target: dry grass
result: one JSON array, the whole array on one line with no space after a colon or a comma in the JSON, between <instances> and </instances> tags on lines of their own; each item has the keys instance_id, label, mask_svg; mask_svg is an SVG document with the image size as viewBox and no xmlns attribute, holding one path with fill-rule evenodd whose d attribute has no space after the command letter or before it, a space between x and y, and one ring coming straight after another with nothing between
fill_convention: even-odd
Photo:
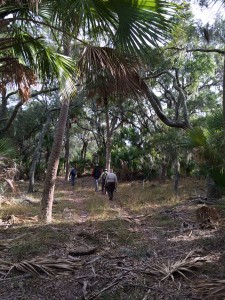
<instances>
[{"instance_id":1,"label":"dry grass","mask_svg":"<svg viewBox=\"0 0 225 300\"><path fill-rule=\"evenodd\" d=\"M203 262L210 261L205 257L194 256L195 252L196 251L190 251L184 258L176 260L177 261L168 261L166 264L162 262L156 264L152 266L153 273L157 275L161 275L162 277L161 281L163 281L167 279L171 279L175 282L175 277L176 275L180 275L186 279L188 279L186 275L187 273L191 273L198 267L202 266Z\"/></svg>"},{"instance_id":2,"label":"dry grass","mask_svg":"<svg viewBox=\"0 0 225 300\"><path fill-rule=\"evenodd\" d=\"M180 231L181 220L192 218L196 206L192 201L188 202L191 197L203 194L204 182L192 180L181 180L180 193L175 197L172 181L167 181L162 184L156 182L146 182L143 188L142 182L126 183L120 183L114 201L109 201L107 195L103 195L99 192L95 193L92 178L86 178L77 180L75 188L59 179L56 185L53 209L53 222L49 225L42 224L35 218L39 211L39 204L41 197L42 183L36 184L37 192L31 195L26 193L27 182L18 183L19 193L8 193L6 202L1 205L0 218L5 218L10 215L14 215L16 222L7 227L1 226L0 233L2 240L0 244L1 256L1 261L9 261L11 267L17 265L22 271L34 273L41 271L47 275L52 272L39 265L40 257L57 261L61 259L66 263L69 253L87 253L86 249L97 249L94 254L78 256L83 266L74 271L75 275L65 278L60 276L48 281L40 279L27 280L27 285L22 277L24 291L21 292L19 284L12 287L8 277L0 298L4 300L11 299L16 295L18 299L26 294L27 299L33 297L33 287L37 293L37 297L31 300L44 299L49 299L54 295L55 299L108 299L112 300L157 299L175 299L190 300L194 292L187 276L194 267L200 266L195 276L201 277L206 268L199 263L204 264L203 258L209 254L208 248L204 246L204 241L217 243L217 253L223 245L221 236L216 238L214 232L202 231ZM189 253L198 246L202 247L199 255L195 257ZM215 257L213 266L217 265L219 254ZM149 274L145 273L149 266L154 266ZM10 297L6 292L10 290ZM77 296L73 295L76 289ZM201 243L196 240L201 239Z\"/></svg>"},{"instance_id":3,"label":"dry grass","mask_svg":"<svg viewBox=\"0 0 225 300\"><path fill-rule=\"evenodd\" d=\"M205 299L215 299L213 300L220 299L224 299L225 295L225 280L217 279L213 279L209 280L205 279L206 280L201 280L197 282L194 286L194 287L198 293L202 295L204 298Z\"/></svg>"},{"instance_id":4,"label":"dry grass","mask_svg":"<svg viewBox=\"0 0 225 300\"><path fill-rule=\"evenodd\" d=\"M76 209L77 214L87 211L91 220L105 220L118 217L128 211L135 214L139 213L143 213L147 214L152 212L152 209L169 205L176 205L178 204L192 194L199 188L199 182L194 183L190 180L184 180L180 186L181 191L179 195L175 196L173 188L173 183L169 181L163 184L154 183L148 182L143 186L142 182L137 182L136 184L126 183L119 184L118 190L115 194L116 210L114 207L114 203L109 203L106 195L101 195L101 192L95 193L92 180L87 178L85 180L81 179L74 188L68 184L61 181L56 185L53 210L53 218L58 222L62 213L65 208ZM12 214L17 215L27 215L25 214L35 215L38 213L41 196L42 183L37 183L36 188L38 192L31 194L26 194L27 182L18 183L20 192L16 194L10 193L6 196L8 205L1 204L1 216Z\"/></svg>"}]
</instances>

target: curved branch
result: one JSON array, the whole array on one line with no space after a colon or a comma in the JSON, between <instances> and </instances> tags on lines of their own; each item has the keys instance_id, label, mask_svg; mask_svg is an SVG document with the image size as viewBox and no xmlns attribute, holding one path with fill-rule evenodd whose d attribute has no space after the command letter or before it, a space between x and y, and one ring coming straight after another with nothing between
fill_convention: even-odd
<instances>
[{"instance_id":1,"label":"curved branch","mask_svg":"<svg viewBox=\"0 0 225 300\"><path fill-rule=\"evenodd\" d=\"M174 50L179 51L194 52L212 52L222 54L224 55L225 53L225 51L220 49L213 49L197 48L192 49L182 48L171 47L169 48L164 49L167 50Z\"/></svg>"},{"instance_id":2,"label":"curved branch","mask_svg":"<svg viewBox=\"0 0 225 300\"><path fill-rule=\"evenodd\" d=\"M15 106L11 116L8 120L8 121L4 128L0 129L0 132L1 134L9 129L13 123L13 122L16 117L20 107L24 104L24 102L20 100ZM35 97L41 94L50 92L59 90L58 86L53 88L51 88L34 92L31 94L31 98ZM11 94L13 94L12 92Z\"/></svg>"},{"instance_id":3,"label":"curved branch","mask_svg":"<svg viewBox=\"0 0 225 300\"><path fill-rule=\"evenodd\" d=\"M0 130L0 133L2 133L8 130L11 126L14 120L15 119L20 107L23 105L23 101L19 101L15 106L12 114L7 123L5 127Z\"/></svg>"},{"instance_id":4,"label":"curved branch","mask_svg":"<svg viewBox=\"0 0 225 300\"><path fill-rule=\"evenodd\" d=\"M194 49L186 49L186 52L212 52L222 54L224 55L225 53L225 51L218 49L207 49L198 48Z\"/></svg>"},{"instance_id":5,"label":"curved branch","mask_svg":"<svg viewBox=\"0 0 225 300\"><path fill-rule=\"evenodd\" d=\"M184 129L189 128L191 127L189 122L188 118L189 117L185 114L188 113L183 111L184 119L185 120L181 121L176 120L176 121L170 119L164 114L162 110L158 104L158 99L151 89L149 89L145 82L142 79L141 84L142 90L143 90L147 98L150 102L155 112L160 119L163 123L170 127L182 128Z\"/></svg>"}]
</instances>

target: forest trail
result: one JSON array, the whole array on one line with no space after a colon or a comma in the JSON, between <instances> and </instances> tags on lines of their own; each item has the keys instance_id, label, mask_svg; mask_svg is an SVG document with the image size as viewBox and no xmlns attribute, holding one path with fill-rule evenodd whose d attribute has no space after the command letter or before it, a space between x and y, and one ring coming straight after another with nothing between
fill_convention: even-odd
<instances>
[{"instance_id":1,"label":"forest trail","mask_svg":"<svg viewBox=\"0 0 225 300\"><path fill-rule=\"evenodd\" d=\"M0 300L30 299L35 300L44 300L53 299L58 300L125 299L133 299L195 300L205 299L204 293L196 284L206 282L216 278L221 279L225 271L223 219L224 213L224 207L220 200L217 204L222 217L219 226L212 229L182 228L182 222L195 222L195 210L203 204L198 202L197 191L202 190L202 182L198 181L193 182L185 180L181 182L179 199L171 196L172 182L168 181L160 185L156 182L147 182L144 190L141 182L130 183L126 182L120 184L114 201L109 201L107 196L95 191L92 177L78 179L76 186L72 187L61 178L57 180L53 210L53 223L49 225L40 224L36 221L32 223L14 224L6 228L0 228L1 245L1 259L13 263L21 263L25 260L27 265L32 259L38 264L41 260L54 259L56 265L63 261L64 269L57 267L52 275L30 276L29 268L19 272L15 270L6 276L1 277ZM25 219L37 212L37 206L32 204L27 205L23 202L16 206L12 204L4 207L5 212L23 215ZM41 185L40 190L33 195L32 201L40 199L41 191ZM53 268L54 264L52 261L48 268ZM68 271L65 267L70 264Z\"/></svg>"}]
</instances>

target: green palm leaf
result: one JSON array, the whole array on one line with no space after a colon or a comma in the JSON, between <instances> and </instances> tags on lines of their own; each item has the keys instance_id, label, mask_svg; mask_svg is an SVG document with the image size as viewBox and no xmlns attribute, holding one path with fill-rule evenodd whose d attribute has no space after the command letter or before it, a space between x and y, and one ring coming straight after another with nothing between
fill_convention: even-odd
<instances>
[{"instance_id":1,"label":"green palm leaf","mask_svg":"<svg viewBox=\"0 0 225 300\"><path fill-rule=\"evenodd\" d=\"M190 149L197 147L206 146L207 142L206 141L206 133L201 127L197 127L195 128L190 129L187 131L187 135L179 142L179 146L184 147L186 147Z\"/></svg>"},{"instance_id":2,"label":"green palm leaf","mask_svg":"<svg viewBox=\"0 0 225 300\"><path fill-rule=\"evenodd\" d=\"M15 146L14 146L12 141L10 139L6 138L1 138L0 141L0 157L3 158L3 157L14 158L16 157L17 153Z\"/></svg>"}]
</instances>

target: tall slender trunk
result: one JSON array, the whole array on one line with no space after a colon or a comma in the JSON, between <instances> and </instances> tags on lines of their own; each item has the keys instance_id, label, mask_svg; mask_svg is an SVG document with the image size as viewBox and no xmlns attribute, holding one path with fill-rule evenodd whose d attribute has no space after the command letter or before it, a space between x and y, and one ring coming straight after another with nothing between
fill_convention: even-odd
<instances>
[{"instance_id":1,"label":"tall slender trunk","mask_svg":"<svg viewBox=\"0 0 225 300\"><path fill-rule=\"evenodd\" d=\"M2 97L0 108L0 120L5 118L7 114L7 102L6 89L4 85L3 86L1 92L1 99Z\"/></svg>"},{"instance_id":2,"label":"tall slender trunk","mask_svg":"<svg viewBox=\"0 0 225 300\"><path fill-rule=\"evenodd\" d=\"M36 148L34 152L31 166L29 174L29 180L28 193L32 193L34 190L34 177L37 163L40 155L40 151L43 141L44 137L50 122L50 114L48 114L46 122L43 127L42 130L42 131L39 136L39 140Z\"/></svg>"},{"instance_id":3,"label":"tall slender trunk","mask_svg":"<svg viewBox=\"0 0 225 300\"><path fill-rule=\"evenodd\" d=\"M66 125L68 115L69 105L69 100L65 99L64 100L61 107L58 121L55 133L54 141L48 163L47 171L44 186L41 202L40 220L44 221L47 223L51 223L52 219L52 209L54 193L56 179L57 175L57 171L58 167L62 144Z\"/></svg>"},{"instance_id":4,"label":"tall slender trunk","mask_svg":"<svg viewBox=\"0 0 225 300\"><path fill-rule=\"evenodd\" d=\"M176 195L178 195L178 190L180 179L180 165L179 158L177 157L174 162L174 190Z\"/></svg>"},{"instance_id":5,"label":"tall slender trunk","mask_svg":"<svg viewBox=\"0 0 225 300\"><path fill-rule=\"evenodd\" d=\"M70 131L70 125L69 120L67 120L66 133L65 151L65 180L68 181L69 179L69 161L70 145L69 133Z\"/></svg>"},{"instance_id":6,"label":"tall slender trunk","mask_svg":"<svg viewBox=\"0 0 225 300\"><path fill-rule=\"evenodd\" d=\"M161 165L160 174L160 182L163 183L165 182L167 173L168 161L162 161Z\"/></svg>"},{"instance_id":7,"label":"tall slender trunk","mask_svg":"<svg viewBox=\"0 0 225 300\"><path fill-rule=\"evenodd\" d=\"M88 141L84 139L82 139L83 145L81 150L81 154L80 155L82 160L85 161L86 160L86 156L88 144Z\"/></svg>"},{"instance_id":8,"label":"tall slender trunk","mask_svg":"<svg viewBox=\"0 0 225 300\"><path fill-rule=\"evenodd\" d=\"M104 99L105 112L106 126L106 168L109 170L111 166L111 136L109 120L109 111L108 100L106 96Z\"/></svg>"},{"instance_id":9,"label":"tall slender trunk","mask_svg":"<svg viewBox=\"0 0 225 300\"><path fill-rule=\"evenodd\" d=\"M223 77L223 100L222 98L223 104L223 128L224 138L225 136L225 54L224 56L224 62ZM223 165L225 168L225 142L223 145Z\"/></svg>"}]
</instances>

